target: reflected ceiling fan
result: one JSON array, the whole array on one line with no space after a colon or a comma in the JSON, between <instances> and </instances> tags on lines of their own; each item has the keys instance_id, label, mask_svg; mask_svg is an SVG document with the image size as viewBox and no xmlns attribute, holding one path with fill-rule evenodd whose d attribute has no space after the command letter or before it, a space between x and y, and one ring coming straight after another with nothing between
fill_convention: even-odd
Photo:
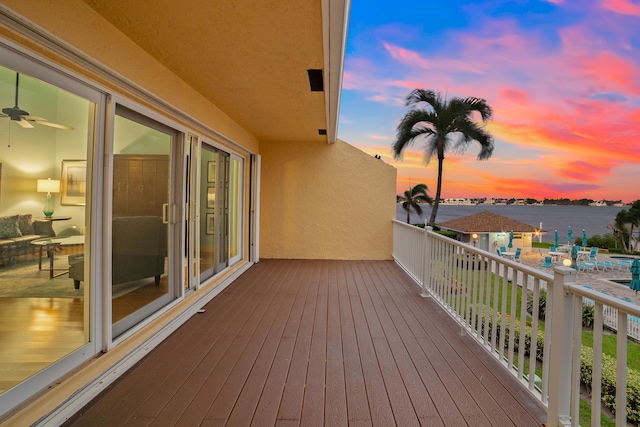
<instances>
[{"instance_id":1,"label":"reflected ceiling fan","mask_svg":"<svg viewBox=\"0 0 640 427\"><path fill-rule=\"evenodd\" d=\"M19 73L16 73L15 105L14 107L8 108L3 108L0 117L9 117L11 121L16 121L18 125L24 128L32 128L34 127L32 123L65 130L73 130L73 127L50 122L46 119L41 117L28 115L29 113L19 108L18 104L19 84Z\"/></svg>"}]
</instances>

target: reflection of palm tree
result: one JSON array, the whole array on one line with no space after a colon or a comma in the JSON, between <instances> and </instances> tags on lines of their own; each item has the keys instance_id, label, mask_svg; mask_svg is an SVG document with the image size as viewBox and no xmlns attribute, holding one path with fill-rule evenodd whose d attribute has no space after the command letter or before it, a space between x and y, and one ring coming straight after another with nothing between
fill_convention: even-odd
<instances>
[{"instance_id":1,"label":"reflection of palm tree","mask_svg":"<svg viewBox=\"0 0 640 427\"><path fill-rule=\"evenodd\" d=\"M450 101L443 99L441 94L430 90L416 89L407 96L406 105L411 108L406 114L398 126L396 140L393 145L394 155L396 159L400 158L404 150L418 138L423 136L426 141L425 150L427 164L433 155L437 155L438 161L438 176L435 200L428 225L434 225L441 196L442 178L442 169L444 158L444 153L450 148L462 153L473 140L477 142L482 146L477 158L481 160L490 158L494 148L492 136L472 119L473 112L478 112L484 123L492 117L492 110L484 99L472 97L464 98L453 97ZM418 108L424 106L428 108Z\"/></svg>"},{"instance_id":2,"label":"reflection of palm tree","mask_svg":"<svg viewBox=\"0 0 640 427\"><path fill-rule=\"evenodd\" d=\"M419 203L427 203L430 205L434 202L428 194L427 195L428 187L424 184L418 184L409 190L405 191L404 196L405 196L405 200L402 205L407 212L407 223L411 222L410 221L410 211L412 207L413 207L418 215L422 215L422 209Z\"/></svg>"}]
</instances>

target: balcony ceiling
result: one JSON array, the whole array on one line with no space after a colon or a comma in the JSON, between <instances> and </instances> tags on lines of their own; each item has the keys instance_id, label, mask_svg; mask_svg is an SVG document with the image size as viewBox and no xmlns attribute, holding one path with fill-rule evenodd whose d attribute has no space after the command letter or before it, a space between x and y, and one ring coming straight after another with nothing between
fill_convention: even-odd
<instances>
[{"instance_id":1,"label":"balcony ceiling","mask_svg":"<svg viewBox=\"0 0 640 427\"><path fill-rule=\"evenodd\" d=\"M263 1L249 0L217 1L183 0L177 2L170 0L138 1L82 0L170 70L262 141L327 141L327 136L319 136L318 129L327 129L327 123L324 92L310 92L307 69L324 69L322 10L322 1L296 0Z\"/></svg>"}]
</instances>

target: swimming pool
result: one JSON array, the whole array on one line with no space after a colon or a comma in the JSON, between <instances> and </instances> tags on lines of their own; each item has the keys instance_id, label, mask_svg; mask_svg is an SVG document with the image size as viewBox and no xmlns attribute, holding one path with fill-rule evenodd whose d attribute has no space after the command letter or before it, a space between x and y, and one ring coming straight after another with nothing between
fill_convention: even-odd
<instances>
[{"instance_id":1,"label":"swimming pool","mask_svg":"<svg viewBox=\"0 0 640 427\"><path fill-rule=\"evenodd\" d=\"M631 279L607 279L608 281L623 285L629 287L630 287Z\"/></svg>"}]
</instances>

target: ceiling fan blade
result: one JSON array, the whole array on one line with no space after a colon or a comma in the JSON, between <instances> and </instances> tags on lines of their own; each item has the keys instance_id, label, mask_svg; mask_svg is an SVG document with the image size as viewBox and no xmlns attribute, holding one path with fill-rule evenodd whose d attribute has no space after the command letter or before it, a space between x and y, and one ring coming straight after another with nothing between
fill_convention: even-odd
<instances>
[{"instance_id":1,"label":"ceiling fan blade","mask_svg":"<svg viewBox=\"0 0 640 427\"><path fill-rule=\"evenodd\" d=\"M22 118L21 120L16 121L17 124L23 128L33 128L33 125L27 121Z\"/></svg>"},{"instance_id":2,"label":"ceiling fan blade","mask_svg":"<svg viewBox=\"0 0 640 427\"><path fill-rule=\"evenodd\" d=\"M49 122L45 120L34 120L34 122L38 124L47 126L64 130L73 130L74 128L72 127L60 124Z\"/></svg>"}]
</instances>

